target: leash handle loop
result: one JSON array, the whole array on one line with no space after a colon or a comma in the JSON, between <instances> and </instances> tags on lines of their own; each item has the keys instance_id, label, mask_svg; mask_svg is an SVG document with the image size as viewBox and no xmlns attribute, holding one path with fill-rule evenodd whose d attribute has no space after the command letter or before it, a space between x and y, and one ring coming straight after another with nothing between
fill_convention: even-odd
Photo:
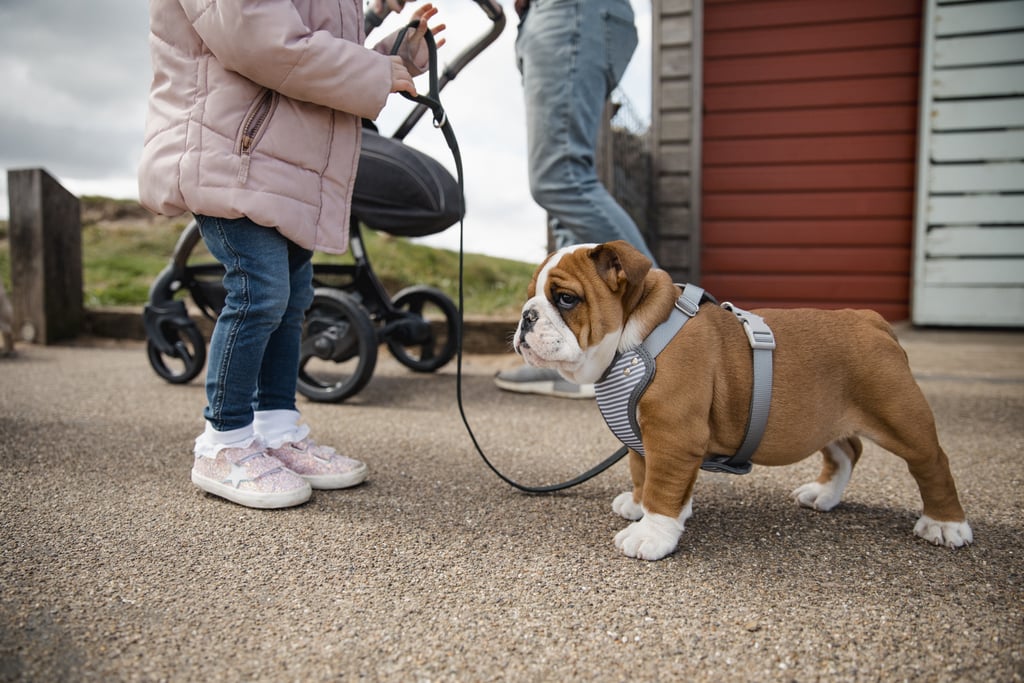
<instances>
[{"instance_id":1,"label":"leash handle loop","mask_svg":"<svg viewBox=\"0 0 1024 683\"><path fill-rule=\"evenodd\" d=\"M437 51L436 42L432 32L428 29L423 36L428 48L428 95L421 94L413 95L405 91L400 91L401 95L407 99L430 109L434 116L434 124L436 128L441 128L447 123L447 117L439 98ZM393 56L397 55L408 31L417 29L421 23L418 19L410 22L399 30L393 43L390 53Z\"/></svg>"},{"instance_id":2,"label":"leash handle loop","mask_svg":"<svg viewBox=\"0 0 1024 683\"><path fill-rule=\"evenodd\" d=\"M625 456L629 451L624 445L599 464L570 480L555 484L538 486L530 486L519 483L502 473L488 458L481 447L470 425L464 408L462 384L464 308L464 217L459 220L459 271L457 347L456 397L460 416L475 449L488 468L507 484L523 492L536 494L560 491L580 484L602 473ZM434 126L441 130L452 154L456 169L461 203L465 206L463 166L458 144L447 115L440 102L437 72L437 52L435 38L428 29L424 35L428 47L429 63L429 95L412 95L404 91L400 92L405 98L429 108L434 115ZM415 20L400 29L392 46L391 55L396 55L408 31L418 27L420 20Z\"/></svg>"}]
</instances>

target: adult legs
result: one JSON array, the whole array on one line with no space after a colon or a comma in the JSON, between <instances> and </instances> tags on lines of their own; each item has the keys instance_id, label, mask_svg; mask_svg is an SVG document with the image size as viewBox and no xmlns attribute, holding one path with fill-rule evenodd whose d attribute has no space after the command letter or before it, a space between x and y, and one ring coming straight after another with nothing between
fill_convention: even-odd
<instances>
[{"instance_id":1,"label":"adult legs","mask_svg":"<svg viewBox=\"0 0 1024 683\"><path fill-rule=\"evenodd\" d=\"M654 260L637 226L597 178L595 152L605 103L629 62L638 41L629 0L534 0L522 21L516 43L518 64L523 77L527 123L528 159L531 195L550 214L557 246L625 239Z\"/></svg>"}]
</instances>

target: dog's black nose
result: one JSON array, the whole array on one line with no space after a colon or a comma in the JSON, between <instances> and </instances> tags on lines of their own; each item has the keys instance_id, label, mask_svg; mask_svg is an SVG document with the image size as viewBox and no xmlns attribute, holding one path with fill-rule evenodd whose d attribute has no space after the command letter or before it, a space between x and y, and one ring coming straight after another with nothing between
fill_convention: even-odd
<instances>
[{"instance_id":1,"label":"dog's black nose","mask_svg":"<svg viewBox=\"0 0 1024 683\"><path fill-rule=\"evenodd\" d=\"M523 314L520 326L523 334L527 333L532 330L533 327L539 317L538 313L532 309L527 309Z\"/></svg>"}]
</instances>

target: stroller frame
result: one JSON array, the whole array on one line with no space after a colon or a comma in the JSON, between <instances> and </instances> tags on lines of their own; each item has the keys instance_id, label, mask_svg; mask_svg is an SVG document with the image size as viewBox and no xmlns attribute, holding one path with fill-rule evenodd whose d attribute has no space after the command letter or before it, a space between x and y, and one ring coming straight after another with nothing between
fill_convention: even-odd
<instances>
[{"instance_id":1,"label":"stroller frame","mask_svg":"<svg viewBox=\"0 0 1024 683\"><path fill-rule=\"evenodd\" d=\"M456 354L460 337L458 308L443 291L424 285L407 286L392 297L374 272L362 238L361 223L396 236L418 236L440 232L462 217L461 193L457 208L444 198L455 181L433 159L400 144L390 151L420 155L408 158L425 168L435 181L440 212L421 221L410 207L411 215L401 216L402 207L377 207L359 202L358 187L350 218L349 241L353 264L316 263L313 269L314 298L303 323L297 391L313 401L339 402L360 392L372 377L381 344L385 344L395 358L414 372L433 372L448 363ZM179 294L186 291L204 317L215 321L224 304L223 267L218 263L189 264L189 258L202 237L193 219L178 238L170 261L153 282L143 314L148 359L157 375L172 384L188 383L202 371L206 360L206 341ZM506 18L497 0L473 0L492 22L489 30L463 51L446 68L437 86L442 88L501 34ZM390 138L379 138L400 143L428 108L417 104ZM359 164L369 161L365 143ZM373 133L364 130L364 141L372 140ZM387 157L387 148L378 158Z\"/></svg>"}]
</instances>

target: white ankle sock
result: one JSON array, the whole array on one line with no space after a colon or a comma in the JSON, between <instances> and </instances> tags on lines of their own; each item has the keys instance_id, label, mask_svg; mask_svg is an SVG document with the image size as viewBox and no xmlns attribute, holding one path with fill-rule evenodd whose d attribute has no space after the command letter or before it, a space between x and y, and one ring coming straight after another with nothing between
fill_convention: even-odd
<instances>
[{"instance_id":1,"label":"white ankle sock","mask_svg":"<svg viewBox=\"0 0 1024 683\"><path fill-rule=\"evenodd\" d=\"M258 437L252 424L245 427L226 431L216 431L208 421L204 431L195 441L194 452L196 456L214 458L220 450L227 448L246 448Z\"/></svg>"},{"instance_id":2,"label":"white ankle sock","mask_svg":"<svg viewBox=\"0 0 1024 683\"><path fill-rule=\"evenodd\" d=\"M308 436L310 430L308 426L299 422L301 416L299 412L294 410L266 410L254 412L254 430L270 448L280 448L284 443L301 441Z\"/></svg>"}]
</instances>

